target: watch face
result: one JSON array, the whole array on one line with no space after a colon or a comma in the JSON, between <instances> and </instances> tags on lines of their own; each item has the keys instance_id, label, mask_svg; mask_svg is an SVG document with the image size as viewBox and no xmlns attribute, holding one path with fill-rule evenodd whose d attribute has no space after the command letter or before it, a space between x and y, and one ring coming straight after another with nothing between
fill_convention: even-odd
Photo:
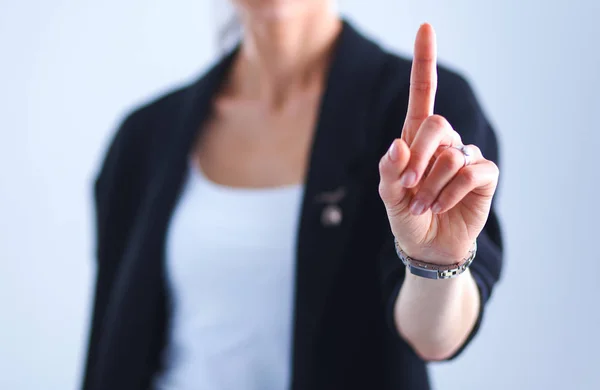
<instances>
[{"instance_id":1,"label":"watch face","mask_svg":"<svg viewBox=\"0 0 600 390\"><path fill-rule=\"evenodd\" d=\"M410 272L415 275L418 276L425 278L432 279L439 279L438 271L434 270L430 270L412 266L413 265L409 265Z\"/></svg>"},{"instance_id":2,"label":"watch face","mask_svg":"<svg viewBox=\"0 0 600 390\"><path fill-rule=\"evenodd\" d=\"M394 243L396 252L401 261L407 266L412 274L429 279L447 279L455 277L463 273L470 265L473 261L475 257L477 249L477 243L475 242L470 252L468 257L458 264L447 266L443 266L432 264L409 258L403 251L398 244L397 240L394 239Z\"/></svg>"}]
</instances>

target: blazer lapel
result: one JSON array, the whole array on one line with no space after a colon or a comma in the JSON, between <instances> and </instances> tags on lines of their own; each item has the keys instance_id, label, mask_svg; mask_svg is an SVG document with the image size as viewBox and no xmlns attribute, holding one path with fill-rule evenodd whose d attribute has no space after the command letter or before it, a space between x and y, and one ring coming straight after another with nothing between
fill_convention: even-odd
<instances>
[{"instance_id":1,"label":"blazer lapel","mask_svg":"<svg viewBox=\"0 0 600 390\"><path fill-rule=\"evenodd\" d=\"M166 152L162 156L157 156L155 172L149 184L148 195L143 202L138 220L135 224L113 292L115 298L107 311L105 323L106 332L99 353L102 358L95 370L96 376L101 381L97 388L141 388L140 380L148 380L156 369L165 338L169 318L164 267L165 240L170 218L186 177L189 153L201 124L209 114L212 99L220 85L234 55L233 51L197 82L185 90L178 113L172 115L173 126L169 144L165 144ZM125 354L119 344L126 339L129 347Z\"/></svg>"},{"instance_id":2,"label":"blazer lapel","mask_svg":"<svg viewBox=\"0 0 600 390\"><path fill-rule=\"evenodd\" d=\"M148 221L143 226L143 241L156 243L160 247L156 254L161 260L163 252L168 224L173 211L187 176L187 170L190 152L202 123L210 113L212 100L219 88L223 80L236 51L234 51L219 62L204 76L186 91L187 96L183 100L180 114L175 117L176 122L173 129L172 143L164 146L168 150L158 169L149 191L150 196L147 200L147 209Z\"/></svg>"},{"instance_id":3,"label":"blazer lapel","mask_svg":"<svg viewBox=\"0 0 600 390\"><path fill-rule=\"evenodd\" d=\"M313 349L312 341L322 317L328 294L344 257L344 249L347 245L362 193L361 182L361 160L367 152L368 107L371 95L376 92L374 79L380 74L386 58L381 50L361 36L345 21L332 61L323 98L309 165L297 243L297 263L293 360L293 389L310 388L309 374L312 363Z\"/></svg>"}]
</instances>

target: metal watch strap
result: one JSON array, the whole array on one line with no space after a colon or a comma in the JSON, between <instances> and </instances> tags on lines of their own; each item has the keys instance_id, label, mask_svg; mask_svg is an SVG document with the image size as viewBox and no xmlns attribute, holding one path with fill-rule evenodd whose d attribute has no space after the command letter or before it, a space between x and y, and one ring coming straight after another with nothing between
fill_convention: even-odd
<instances>
[{"instance_id":1,"label":"metal watch strap","mask_svg":"<svg viewBox=\"0 0 600 390\"><path fill-rule=\"evenodd\" d=\"M425 278L432 279L448 279L453 278L465 272L473 261L475 257L477 249L477 243L475 242L467 257L461 262L449 265L440 265L429 263L411 258L401 249L396 239L394 239L394 243L397 255L408 268L412 274Z\"/></svg>"}]
</instances>

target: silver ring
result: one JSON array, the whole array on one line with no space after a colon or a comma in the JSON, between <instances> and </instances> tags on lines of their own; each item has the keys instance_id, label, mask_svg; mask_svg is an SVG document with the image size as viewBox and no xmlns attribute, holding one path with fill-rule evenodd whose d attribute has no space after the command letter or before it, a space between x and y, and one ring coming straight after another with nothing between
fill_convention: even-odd
<instances>
[{"instance_id":1,"label":"silver ring","mask_svg":"<svg viewBox=\"0 0 600 390\"><path fill-rule=\"evenodd\" d=\"M460 151L463 155L464 159L464 163L463 167L465 167L471 164L471 159L473 155L470 151L468 146L462 144L458 146L454 146L452 147Z\"/></svg>"}]
</instances>

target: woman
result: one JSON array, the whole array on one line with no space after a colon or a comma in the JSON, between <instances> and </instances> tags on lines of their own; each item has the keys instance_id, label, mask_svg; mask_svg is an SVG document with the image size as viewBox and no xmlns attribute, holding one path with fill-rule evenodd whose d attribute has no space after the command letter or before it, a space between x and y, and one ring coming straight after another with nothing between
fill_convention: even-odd
<instances>
[{"instance_id":1,"label":"woman","mask_svg":"<svg viewBox=\"0 0 600 390\"><path fill-rule=\"evenodd\" d=\"M112 389L428 389L425 361L449 360L462 350L478 329L484 306L501 269L501 242L497 220L491 208L498 177L496 139L465 80L447 70L436 71L435 36L431 27L423 24L417 34L412 72L410 62L383 51L335 14L333 0L293 1L235 0L244 31L242 43L197 82L166 95L129 115L113 140L96 182L98 272L94 310L84 389Z\"/></svg>"}]
</instances>

